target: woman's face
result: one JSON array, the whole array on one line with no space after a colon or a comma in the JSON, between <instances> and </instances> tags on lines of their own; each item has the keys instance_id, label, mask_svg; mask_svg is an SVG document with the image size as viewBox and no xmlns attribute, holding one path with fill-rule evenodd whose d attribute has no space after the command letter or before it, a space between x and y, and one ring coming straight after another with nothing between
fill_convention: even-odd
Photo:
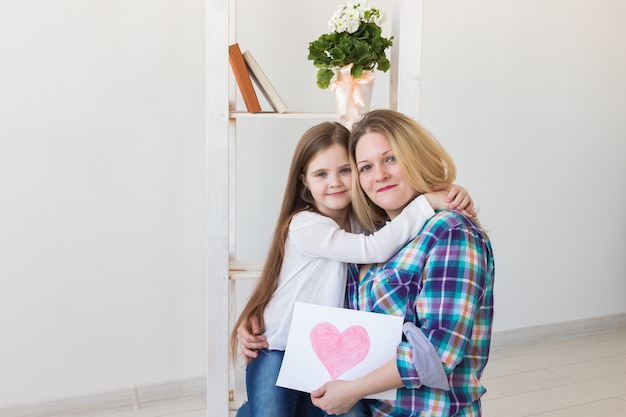
<instances>
[{"instance_id":1,"label":"woman's face","mask_svg":"<svg viewBox=\"0 0 626 417\"><path fill-rule=\"evenodd\" d=\"M398 164L390 143L384 135L370 132L363 135L357 143L355 150L355 158L357 166L360 184L363 190L373 203L385 210L388 216L392 219L397 216L408 203L412 200L416 193L414 189L409 186Z\"/></svg>"}]
</instances>

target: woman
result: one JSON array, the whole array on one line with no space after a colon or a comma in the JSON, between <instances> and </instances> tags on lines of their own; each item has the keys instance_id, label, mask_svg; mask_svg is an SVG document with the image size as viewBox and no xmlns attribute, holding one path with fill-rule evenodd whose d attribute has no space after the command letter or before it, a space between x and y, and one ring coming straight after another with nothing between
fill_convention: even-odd
<instances>
[{"instance_id":1,"label":"woman","mask_svg":"<svg viewBox=\"0 0 626 417\"><path fill-rule=\"evenodd\" d=\"M380 368L357 380L329 382L311 394L313 403L330 414L341 414L367 395L395 388L399 390L395 401L365 400L374 416L481 416L480 398L485 392L480 379L488 358L493 314L494 261L489 239L478 223L456 211L442 210L429 220L416 238L384 264L350 268L348 282L348 304L353 309L405 316L404 338L397 348L396 357ZM368 113L353 128L349 148L354 173L353 207L358 219L368 231L373 231L386 220L395 218L402 209L417 196L433 190L434 184L451 184L455 177L455 166L450 157L432 135L412 119L394 111L377 110Z\"/></svg>"}]
</instances>

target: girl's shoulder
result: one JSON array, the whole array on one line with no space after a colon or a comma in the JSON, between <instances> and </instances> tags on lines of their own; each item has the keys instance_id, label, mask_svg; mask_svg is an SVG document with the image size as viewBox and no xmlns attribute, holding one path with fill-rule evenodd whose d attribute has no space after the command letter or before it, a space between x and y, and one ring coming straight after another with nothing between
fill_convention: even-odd
<instances>
[{"instance_id":1,"label":"girl's shoulder","mask_svg":"<svg viewBox=\"0 0 626 417\"><path fill-rule=\"evenodd\" d=\"M290 227L298 227L311 224L318 223L332 224L336 224L332 219L326 216L316 212L309 210L302 210L293 216L290 223Z\"/></svg>"}]
</instances>

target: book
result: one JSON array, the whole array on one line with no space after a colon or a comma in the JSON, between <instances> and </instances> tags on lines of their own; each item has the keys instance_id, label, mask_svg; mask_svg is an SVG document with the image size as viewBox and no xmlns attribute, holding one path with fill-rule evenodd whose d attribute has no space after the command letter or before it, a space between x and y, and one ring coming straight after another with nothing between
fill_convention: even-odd
<instances>
[{"instance_id":1,"label":"book","mask_svg":"<svg viewBox=\"0 0 626 417\"><path fill-rule=\"evenodd\" d=\"M257 113L261 111L261 108L245 62L242 55L239 45L236 43L229 46L229 61L234 74L235 78L248 112L253 113Z\"/></svg>"},{"instance_id":2,"label":"book","mask_svg":"<svg viewBox=\"0 0 626 417\"><path fill-rule=\"evenodd\" d=\"M244 51L243 57L247 65L252 78L276 113L284 113L287 109L286 105L263 71L258 63L253 56L250 51Z\"/></svg>"}]
</instances>

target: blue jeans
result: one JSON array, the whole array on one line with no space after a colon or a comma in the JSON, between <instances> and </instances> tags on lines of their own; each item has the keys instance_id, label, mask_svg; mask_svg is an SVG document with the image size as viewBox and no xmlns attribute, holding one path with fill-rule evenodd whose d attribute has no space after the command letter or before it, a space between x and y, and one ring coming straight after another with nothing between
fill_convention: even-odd
<instances>
[{"instance_id":1,"label":"blue jeans","mask_svg":"<svg viewBox=\"0 0 626 417\"><path fill-rule=\"evenodd\" d=\"M321 417L328 416L325 412L312 404L308 393L302 392L281 387L275 385L284 355L284 351L272 350L261 350L257 359L249 363L246 369L246 385L248 400L237 410L236 417ZM363 417L367 416L364 403L360 402L348 413L342 416L346 417Z\"/></svg>"},{"instance_id":2,"label":"blue jeans","mask_svg":"<svg viewBox=\"0 0 626 417\"><path fill-rule=\"evenodd\" d=\"M323 411L313 406L310 400L310 394L281 387L275 386L285 351L271 350L261 350L257 359L249 363L246 369L246 385L248 400L237 410L236 417L324 417Z\"/></svg>"}]
</instances>

